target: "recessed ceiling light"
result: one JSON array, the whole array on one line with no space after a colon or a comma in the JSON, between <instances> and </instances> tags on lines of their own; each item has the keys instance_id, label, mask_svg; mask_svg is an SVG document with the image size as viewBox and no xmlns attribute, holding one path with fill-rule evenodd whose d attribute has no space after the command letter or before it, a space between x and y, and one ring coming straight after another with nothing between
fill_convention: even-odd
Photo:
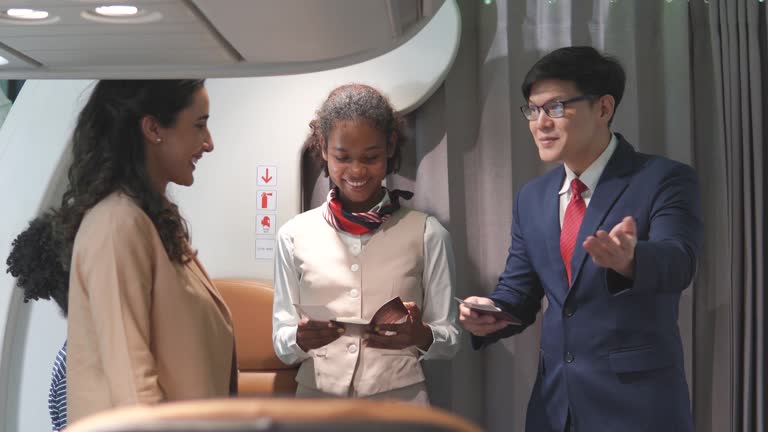
<instances>
[{"instance_id":1,"label":"recessed ceiling light","mask_svg":"<svg viewBox=\"0 0 768 432\"><path fill-rule=\"evenodd\" d=\"M48 18L49 14L47 11L41 10L28 9L20 8L7 9L6 13L9 17L21 19L32 20L40 20Z\"/></svg>"},{"instance_id":2,"label":"recessed ceiling light","mask_svg":"<svg viewBox=\"0 0 768 432\"><path fill-rule=\"evenodd\" d=\"M161 20L164 16L159 12L150 10L129 5L106 5L88 9L81 12L81 17L87 20L95 22L113 24L141 24L157 22Z\"/></svg>"},{"instance_id":3,"label":"recessed ceiling light","mask_svg":"<svg viewBox=\"0 0 768 432\"><path fill-rule=\"evenodd\" d=\"M133 16L138 14L139 10L137 7L128 5L114 5L110 6L101 6L94 9L96 13L103 16L112 17L120 17Z\"/></svg>"},{"instance_id":4,"label":"recessed ceiling light","mask_svg":"<svg viewBox=\"0 0 768 432\"><path fill-rule=\"evenodd\" d=\"M53 24L61 20L59 16L50 15L48 11L28 8L10 8L8 9L0 9L0 24L19 25L24 26L28 25L35 26Z\"/></svg>"},{"instance_id":5,"label":"recessed ceiling light","mask_svg":"<svg viewBox=\"0 0 768 432\"><path fill-rule=\"evenodd\" d=\"M1 56L0 57L0 66L2 66L8 64L9 62L8 60Z\"/></svg>"}]
</instances>

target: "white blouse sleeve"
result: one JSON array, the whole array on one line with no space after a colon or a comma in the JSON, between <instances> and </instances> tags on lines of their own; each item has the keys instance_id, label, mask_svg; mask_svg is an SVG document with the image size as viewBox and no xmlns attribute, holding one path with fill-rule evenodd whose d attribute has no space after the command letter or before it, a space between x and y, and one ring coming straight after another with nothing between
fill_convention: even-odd
<instances>
[{"instance_id":1,"label":"white blouse sleeve","mask_svg":"<svg viewBox=\"0 0 768 432\"><path fill-rule=\"evenodd\" d=\"M298 363L311 357L299 347L296 342L297 325L300 318L293 305L299 297L299 271L294 262L293 236L290 232L290 221L279 230L277 238L277 248L275 262L274 283L273 320L273 331L272 336L275 353L281 361L289 365Z\"/></svg>"},{"instance_id":2,"label":"white blouse sleeve","mask_svg":"<svg viewBox=\"0 0 768 432\"><path fill-rule=\"evenodd\" d=\"M431 328L433 336L433 342L428 350L423 352L422 360L451 358L459 350L460 332L457 322L457 306L454 300L455 286L455 263L450 234L434 217L428 216L426 223L424 237L424 270L423 274L424 298L422 316L422 321Z\"/></svg>"}]
</instances>

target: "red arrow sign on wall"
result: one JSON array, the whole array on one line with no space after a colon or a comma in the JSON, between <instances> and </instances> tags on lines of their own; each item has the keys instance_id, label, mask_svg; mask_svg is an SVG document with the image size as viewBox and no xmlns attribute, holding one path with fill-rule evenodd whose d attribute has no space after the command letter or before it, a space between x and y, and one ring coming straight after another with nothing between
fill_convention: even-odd
<instances>
[{"instance_id":1,"label":"red arrow sign on wall","mask_svg":"<svg viewBox=\"0 0 768 432\"><path fill-rule=\"evenodd\" d=\"M262 176L261 179L266 183L268 183L274 178L269 175L269 168L266 168L266 172L265 176Z\"/></svg>"}]
</instances>

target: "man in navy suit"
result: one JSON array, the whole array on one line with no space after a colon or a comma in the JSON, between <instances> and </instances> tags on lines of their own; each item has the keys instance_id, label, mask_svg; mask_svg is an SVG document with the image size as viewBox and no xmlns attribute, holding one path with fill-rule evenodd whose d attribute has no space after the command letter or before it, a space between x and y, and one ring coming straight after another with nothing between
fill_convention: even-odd
<instances>
[{"instance_id":1,"label":"man in navy suit","mask_svg":"<svg viewBox=\"0 0 768 432\"><path fill-rule=\"evenodd\" d=\"M493 293L488 297L468 297L467 302L494 305L520 319L523 325L514 325L461 305L460 321L472 334L475 349L520 332L534 322L545 294L549 304L544 314L538 373L527 410L526 432L599 431L693 431L680 334L677 323L680 295L693 279L702 238L697 179L693 168L668 159L636 152L620 134L610 132L610 123L624 91L625 75L620 63L589 47L566 47L549 53L530 69L521 88L527 103L521 107L543 162L560 161L564 164L524 185L514 199L511 243L506 266Z\"/></svg>"}]
</instances>

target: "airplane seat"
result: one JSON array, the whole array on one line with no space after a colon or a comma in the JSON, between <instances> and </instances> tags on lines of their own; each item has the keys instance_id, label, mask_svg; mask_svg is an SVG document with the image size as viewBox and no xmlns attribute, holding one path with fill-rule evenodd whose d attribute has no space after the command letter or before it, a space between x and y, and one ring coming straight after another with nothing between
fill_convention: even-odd
<instances>
[{"instance_id":1,"label":"airplane seat","mask_svg":"<svg viewBox=\"0 0 768 432\"><path fill-rule=\"evenodd\" d=\"M238 392L240 397L265 396L295 396L296 386L295 378L299 366L288 366L281 362L275 354L272 342L272 315L273 289L271 283L262 281L239 279L214 279L213 281L231 311L234 327L238 364L240 370Z\"/></svg>"},{"instance_id":2,"label":"airplane seat","mask_svg":"<svg viewBox=\"0 0 768 432\"><path fill-rule=\"evenodd\" d=\"M302 432L306 431L333 432L357 431L364 432L396 431L431 432L481 432L480 428L457 416L436 408L426 407L395 401L373 401L358 399L302 399L265 398L261 399L228 399L189 401L118 408L86 418L68 427L67 432L166 432L170 431L201 432L254 432L259 431Z\"/></svg>"}]
</instances>

